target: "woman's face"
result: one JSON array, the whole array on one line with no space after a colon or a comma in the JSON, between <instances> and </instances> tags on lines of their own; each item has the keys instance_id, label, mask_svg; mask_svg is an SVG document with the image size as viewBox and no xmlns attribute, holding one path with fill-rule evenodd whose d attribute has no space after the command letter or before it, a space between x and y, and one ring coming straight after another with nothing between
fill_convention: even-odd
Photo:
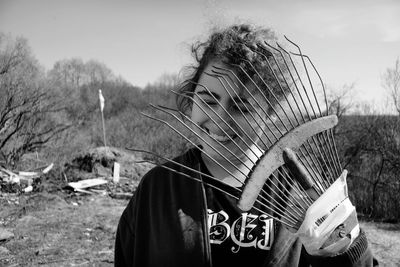
<instances>
[{"instance_id":1,"label":"woman's face","mask_svg":"<svg viewBox=\"0 0 400 267\"><path fill-rule=\"evenodd\" d=\"M198 127L192 125L192 129L200 136L199 141L203 148L203 152L207 155L217 160L223 158L221 154L225 156L229 159L235 159L235 155L243 159L244 153L248 154L252 145L259 142L262 135L262 125L261 118L265 119L263 113L255 101L235 77L232 73L224 71L225 75L219 77L207 75L207 73L214 74L213 70L222 73L218 67L227 69L228 67L220 62L211 62L205 69L199 80L199 85L195 88L191 119ZM261 106L263 102L259 94L252 94ZM247 88L251 91L251 86L247 83Z\"/></svg>"}]
</instances>

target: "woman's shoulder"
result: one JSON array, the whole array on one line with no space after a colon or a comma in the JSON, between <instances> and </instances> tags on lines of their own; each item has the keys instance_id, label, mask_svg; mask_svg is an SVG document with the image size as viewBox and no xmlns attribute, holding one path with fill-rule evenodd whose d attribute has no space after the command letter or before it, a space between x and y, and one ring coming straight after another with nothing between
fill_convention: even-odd
<instances>
[{"instance_id":1,"label":"woman's shoulder","mask_svg":"<svg viewBox=\"0 0 400 267\"><path fill-rule=\"evenodd\" d=\"M186 176L184 175L194 176L193 171L196 171L199 167L200 162L199 160L200 152L198 148L191 148L184 153L170 160L166 160L166 161L155 166L146 173L141 180L141 184L153 183L156 178L158 183L159 182L170 180L167 178L172 178L178 176ZM161 180L160 178L164 178Z\"/></svg>"}]
</instances>

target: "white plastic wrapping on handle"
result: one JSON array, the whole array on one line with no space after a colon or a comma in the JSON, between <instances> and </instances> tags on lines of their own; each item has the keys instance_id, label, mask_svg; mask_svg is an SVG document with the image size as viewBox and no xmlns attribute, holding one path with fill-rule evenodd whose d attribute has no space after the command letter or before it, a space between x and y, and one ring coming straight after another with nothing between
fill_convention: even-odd
<instances>
[{"instance_id":1,"label":"white plastic wrapping on handle","mask_svg":"<svg viewBox=\"0 0 400 267\"><path fill-rule=\"evenodd\" d=\"M296 233L301 240L305 248L310 255L330 256L341 252L351 244L352 239L348 238L344 238L333 244L325 248L321 248L322 246L336 228L346 220L355 209L348 197L347 185L346 180L347 172L345 169L340 177L309 207L306 213L305 219ZM352 236L358 234L359 229L358 224L352 232Z\"/></svg>"}]
</instances>

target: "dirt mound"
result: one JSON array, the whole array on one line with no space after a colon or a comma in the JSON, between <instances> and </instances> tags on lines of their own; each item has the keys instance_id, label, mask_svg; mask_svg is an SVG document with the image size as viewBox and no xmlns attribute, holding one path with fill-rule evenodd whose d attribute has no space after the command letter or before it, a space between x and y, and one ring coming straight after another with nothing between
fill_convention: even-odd
<instances>
[{"instance_id":1,"label":"dirt mound","mask_svg":"<svg viewBox=\"0 0 400 267\"><path fill-rule=\"evenodd\" d=\"M138 181L147 171L153 167L153 165L146 163L138 163L136 162L142 160L137 156L125 150L112 147L97 147L83 154L79 155L72 160L72 162L65 165L64 172L66 175L69 182L99 177L111 178L113 175L113 167L115 162L120 163L120 176Z\"/></svg>"}]
</instances>

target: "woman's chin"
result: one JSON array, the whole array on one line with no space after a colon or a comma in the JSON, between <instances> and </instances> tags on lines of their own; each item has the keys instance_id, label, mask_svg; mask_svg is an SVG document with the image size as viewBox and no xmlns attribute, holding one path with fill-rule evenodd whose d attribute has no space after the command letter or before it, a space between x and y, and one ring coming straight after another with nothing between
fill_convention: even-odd
<instances>
[{"instance_id":1,"label":"woman's chin","mask_svg":"<svg viewBox=\"0 0 400 267\"><path fill-rule=\"evenodd\" d=\"M203 149L202 150L204 154L208 157L220 162L221 161L226 161L237 162L238 158L242 158L245 154L241 150L245 151L247 149L239 148L238 144L232 142L228 142L224 144L215 143L212 148L210 145L208 145L202 144Z\"/></svg>"}]
</instances>

